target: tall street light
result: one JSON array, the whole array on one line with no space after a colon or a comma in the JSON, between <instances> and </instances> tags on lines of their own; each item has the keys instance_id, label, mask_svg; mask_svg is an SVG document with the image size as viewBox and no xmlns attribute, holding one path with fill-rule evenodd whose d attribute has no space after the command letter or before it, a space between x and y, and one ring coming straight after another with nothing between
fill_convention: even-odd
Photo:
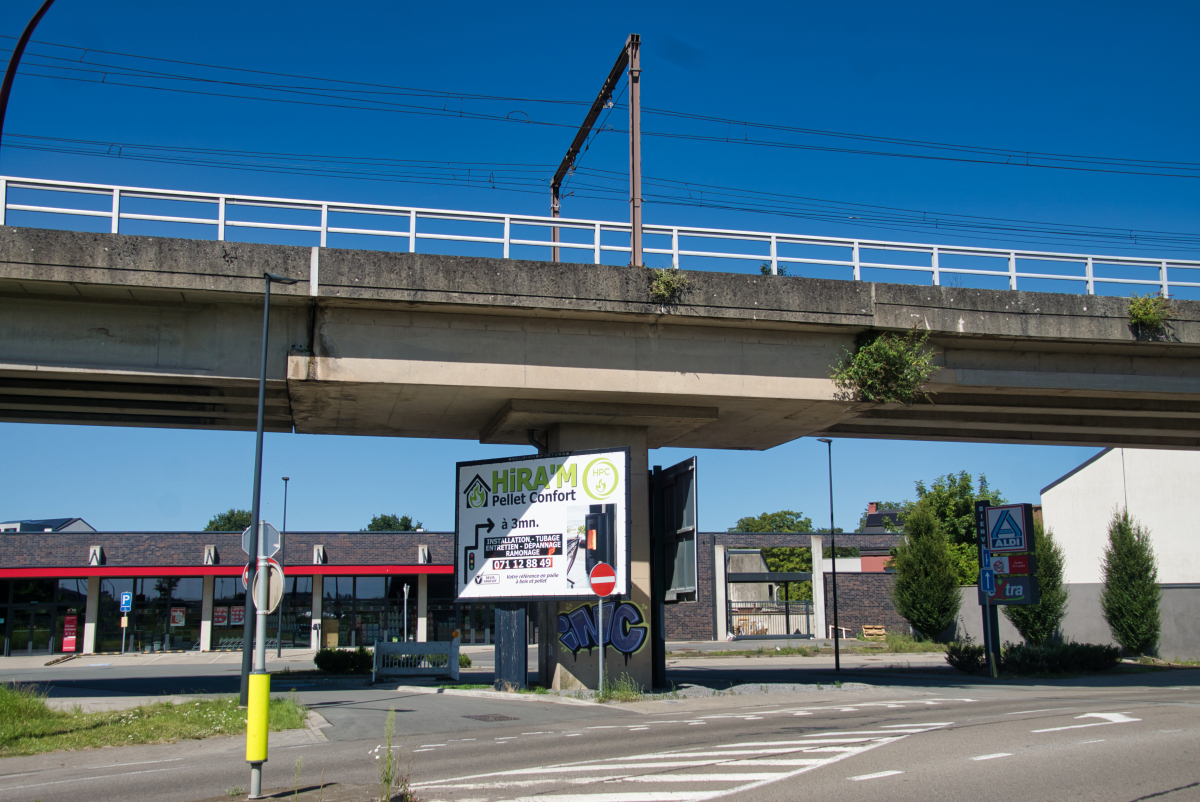
<instances>
[{"instance_id":1,"label":"tall street light","mask_svg":"<svg viewBox=\"0 0 1200 802\"><path fill-rule=\"evenodd\" d=\"M2 140L5 116L12 85L23 53L35 29L52 4L55 0L45 0L27 24L21 36L15 45L7 68L0 87L0 140Z\"/></svg>"},{"instance_id":2,"label":"tall street light","mask_svg":"<svg viewBox=\"0 0 1200 802\"><path fill-rule=\"evenodd\" d=\"M285 566L285 560L284 555L287 547L286 540L287 529L286 525L287 505L287 494L289 477L281 477L284 484L284 491L283 514L280 562L281 568ZM282 644L283 605L282 599L278 609L277 628L277 658L281 658ZM286 573L283 584L286 590Z\"/></svg>"},{"instance_id":3,"label":"tall street light","mask_svg":"<svg viewBox=\"0 0 1200 802\"><path fill-rule=\"evenodd\" d=\"M836 554L836 537L834 523L834 514L831 439L827 438L818 438L819 442L826 443L828 452L830 508L830 528L832 561L831 582L834 622L834 643L835 671L840 672L840 631L838 613ZM820 565L823 561L823 554L821 562L814 561L814 565Z\"/></svg>"},{"instance_id":4,"label":"tall street light","mask_svg":"<svg viewBox=\"0 0 1200 802\"><path fill-rule=\"evenodd\" d=\"M243 625L243 651L241 671L240 706L246 707L248 702L249 680L253 660L256 656L254 649L254 638L256 619L254 592L261 533L259 527L266 379L271 286L273 282L283 284L295 284L300 280L264 272L264 303L259 388L257 411L256 441L251 518L251 548L248 557L248 580L245 595L245 609ZM256 670L265 670L265 666L255 666Z\"/></svg>"}]
</instances>

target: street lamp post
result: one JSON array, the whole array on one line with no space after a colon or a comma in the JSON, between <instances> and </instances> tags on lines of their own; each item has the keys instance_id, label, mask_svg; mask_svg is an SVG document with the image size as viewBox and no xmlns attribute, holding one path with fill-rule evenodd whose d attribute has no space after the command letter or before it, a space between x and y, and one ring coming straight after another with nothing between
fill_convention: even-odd
<instances>
[{"instance_id":1,"label":"street lamp post","mask_svg":"<svg viewBox=\"0 0 1200 802\"><path fill-rule=\"evenodd\" d=\"M30 19L14 47L0 87L0 141L2 139L7 107L12 85L23 53L35 29L52 4L55 0L45 0L31 19Z\"/></svg>"},{"instance_id":2,"label":"street lamp post","mask_svg":"<svg viewBox=\"0 0 1200 802\"><path fill-rule=\"evenodd\" d=\"M819 441L826 444L828 453L830 507L830 526L832 565L831 576L831 589L833 605L834 629L833 637L834 643L835 671L840 672L840 631L838 613L836 552L836 536L834 524L834 512L831 439L827 438L818 438ZM822 564L814 560L814 565Z\"/></svg>"},{"instance_id":3,"label":"street lamp post","mask_svg":"<svg viewBox=\"0 0 1200 802\"><path fill-rule=\"evenodd\" d=\"M253 674L263 677L255 680L255 701L264 706L269 700L269 676L265 669L265 653L266 613L258 610L254 597L261 535L259 523L267 361L271 283L296 284L299 280L264 272L264 304L256 435L256 443L251 518L251 546L248 563L248 578L245 600L240 705L248 709L248 718L257 726L247 726L247 761L251 763L251 776L250 799L261 798L261 769L266 757L266 711L260 711L262 716L256 716L256 710L250 710L251 661L253 657ZM258 644L254 643L255 629L259 634Z\"/></svg>"},{"instance_id":4,"label":"street lamp post","mask_svg":"<svg viewBox=\"0 0 1200 802\"><path fill-rule=\"evenodd\" d=\"M287 533L286 521L287 509L287 494L289 477L281 477L284 484L283 518L282 527L282 532L280 556L280 561L281 568L285 566L286 535ZM282 599L278 609L277 628L277 658L281 658L282 644L283 604ZM286 573L284 579L284 586L286 589Z\"/></svg>"}]
</instances>

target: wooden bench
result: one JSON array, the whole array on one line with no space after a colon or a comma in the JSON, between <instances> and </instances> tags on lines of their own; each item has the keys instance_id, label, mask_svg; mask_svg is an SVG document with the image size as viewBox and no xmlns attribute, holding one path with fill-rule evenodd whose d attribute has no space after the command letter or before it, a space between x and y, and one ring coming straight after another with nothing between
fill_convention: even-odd
<instances>
[{"instance_id":1,"label":"wooden bench","mask_svg":"<svg viewBox=\"0 0 1200 802\"><path fill-rule=\"evenodd\" d=\"M880 625L864 625L862 629L864 640L882 641L886 640L886 631L884 626Z\"/></svg>"}]
</instances>

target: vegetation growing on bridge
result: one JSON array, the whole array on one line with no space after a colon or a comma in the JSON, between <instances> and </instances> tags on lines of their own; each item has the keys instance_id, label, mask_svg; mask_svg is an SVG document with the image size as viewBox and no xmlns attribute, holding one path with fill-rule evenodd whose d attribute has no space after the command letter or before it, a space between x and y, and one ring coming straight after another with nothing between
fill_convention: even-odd
<instances>
[{"instance_id":1,"label":"vegetation growing on bridge","mask_svg":"<svg viewBox=\"0 0 1200 802\"><path fill-rule=\"evenodd\" d=\"M683 271L672 268L649 268L649 290L650 296L653 301L663 305L669 305L677 303L690 284L689 278Z\"/></svg>"},{"instance_id":2,"label":"vegetation growing on bridge","mask_svg":"<svg viewBox=\"0 0 1200 802\"><path fill-rule=\"evenodd\" d=\"M865 402L898 403L910 406L916 402L930 400L931 395L925 388L926 383L939 368L933 364L934 351L926 347L929 332L915 329L905 333L865 331L857 335L854 353L848 353L842 363L831 368L830 376L838 389L839 399Z\"/></svg>"},{"instance_id":3,"label":"vegetation growing on bridge","mask_svg":"<svg viewBox=\"0 0 1200 802\"><path fill-rule=\"evenodd\" d=\"M1135 337L1152 337L1162 333L1168 320L1175 316L1175 311L1171 304L1170 300L1156 293L1142 295L1131 295L1129 306L1130 327L1134 330Z\"/></svg>"}]
</instances>

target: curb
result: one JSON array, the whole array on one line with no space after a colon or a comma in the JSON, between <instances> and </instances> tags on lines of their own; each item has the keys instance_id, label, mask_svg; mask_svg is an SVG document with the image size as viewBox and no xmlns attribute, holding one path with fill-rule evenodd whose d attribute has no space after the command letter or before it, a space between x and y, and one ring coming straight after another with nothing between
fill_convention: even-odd
<instances>
[{"instance_id":1,"label":"curb","mask_svg":"<svg viewBox=\"0 0 1200 802\"><path fill-rule=\"evenodd\" d=\"M424 686L397 686L396 691L404 693L427 694L436 694L490 699L500 701L537 702L578 706L605 707L601 703L590 701L559 696L555 694L531 694L511 693L481 690L448 689Z\"/></svg>"}]
</instances>

